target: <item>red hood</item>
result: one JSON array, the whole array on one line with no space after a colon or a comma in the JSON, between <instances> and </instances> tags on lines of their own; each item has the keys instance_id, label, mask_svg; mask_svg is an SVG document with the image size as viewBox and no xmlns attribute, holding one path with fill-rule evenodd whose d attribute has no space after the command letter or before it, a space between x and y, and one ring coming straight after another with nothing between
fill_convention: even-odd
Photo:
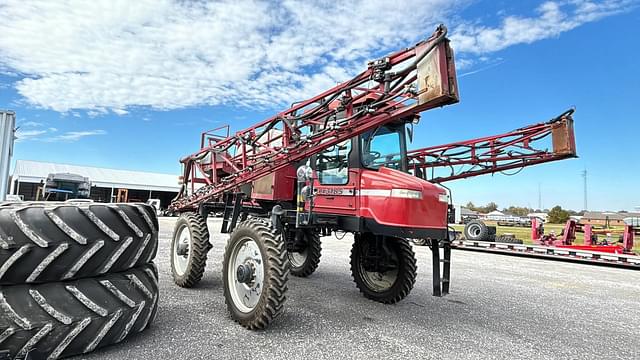
<instances>
[{"instance_id":1,"label":"red hood","mask_svg":"<svg viewBox=\"0 0 640 360\"><path fill-rule=\"evenodd\" d=\"M439 194L443 194L447 192L440 187L427 181L416 177L410 174L400 171L384 167L382 167L377 171L364 171L363 176L367 177L368 183L367 187L381 189L406 189L420 191L426 191L430 193L435 191Z\"/></svg>"},{"instance_id":2,"label":"red hood","mask_svg":"<svg viewBox=\"0 0 640 360\"><path fill-rule=\"evenodd\" d=\"M440 195L448 193L443 188L407 173L383 167L378 170L363 170L361 174L360 190L382 190L405 189L418 191L422 192L422 199L413 199L392 197L379 194L361 197L361 216L374 218L378 223L393 226L424 228L447 228L447 212L448 204L441 201Z\"/></svg>"}]
</instances>

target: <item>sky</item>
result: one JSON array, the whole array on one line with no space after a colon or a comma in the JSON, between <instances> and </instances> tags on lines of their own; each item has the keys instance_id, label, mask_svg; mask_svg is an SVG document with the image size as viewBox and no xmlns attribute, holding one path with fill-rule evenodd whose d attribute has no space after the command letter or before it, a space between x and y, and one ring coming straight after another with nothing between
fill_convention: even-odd
<instances>
[{"instance_id":1,"label":"sky","mask_svg":"<svg viewBox=\"0 0 640 360\"><path fill-rule=\"evenodd\" d=\"M527 168L515 176L489 175L449 183L456 204L497 202L500 207L525 206L537 208L540 188L543 209L557 205L578 210L583 208L583 169L588 171L588 209L593 210L632 210L640 205L639 177L640 135L637 107L640 96L640 74L636 60L640 55L640 1L634 0L476 1L472 0L364 1L227 1L205 2L173 1L40 1L0 0L0 18L7 19L0 28L0 108L15 110L19 129L13 158L179 174L179 158L198 150L200 132L227 124L238 131L288 107L289 103L308 98L364 70L366 62L410 45L429 36L440 22L447 25L456 57L461 103L423 113L411 149L500 133L552 118L573 106L579 158Z\"/></svg>"}]
</instances>

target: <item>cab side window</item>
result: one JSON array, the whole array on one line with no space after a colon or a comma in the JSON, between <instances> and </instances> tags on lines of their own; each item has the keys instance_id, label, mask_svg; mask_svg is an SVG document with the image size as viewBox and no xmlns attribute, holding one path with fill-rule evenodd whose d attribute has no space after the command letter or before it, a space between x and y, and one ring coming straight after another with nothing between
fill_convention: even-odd
<instances>
[{"instance_id":1,"label":"cab side window","mask_svg":"<svg viewBox=\"0 0 640 360\"><path fill-rule=\"evenodd\" d=\"M330 147L317 156L317 173L319 178L319 182L324 185L344 185L348 183L348 164L349 154L351 150L351 139Z\"/></svg>"}]
</instances>

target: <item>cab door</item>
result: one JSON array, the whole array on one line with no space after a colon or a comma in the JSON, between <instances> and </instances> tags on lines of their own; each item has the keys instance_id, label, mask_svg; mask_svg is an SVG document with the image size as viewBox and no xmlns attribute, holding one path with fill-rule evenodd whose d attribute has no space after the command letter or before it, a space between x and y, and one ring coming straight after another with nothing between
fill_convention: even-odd
<instances>
[{"instance_id":1,"label":"cab door","mask_svg":"<svg viewBox=\"0 0 640 360\"><path fill-rule=\"evenodd\" d=\"M357 187L359 183L359 172L357 168L350 168L349 162L353 149L352 144L354 140L350 139L329 148L312 158L315 171L314 190L315 194L314 203L314 212L348 215L355 216L357 207Z\"/></svg>"}]
</instances>

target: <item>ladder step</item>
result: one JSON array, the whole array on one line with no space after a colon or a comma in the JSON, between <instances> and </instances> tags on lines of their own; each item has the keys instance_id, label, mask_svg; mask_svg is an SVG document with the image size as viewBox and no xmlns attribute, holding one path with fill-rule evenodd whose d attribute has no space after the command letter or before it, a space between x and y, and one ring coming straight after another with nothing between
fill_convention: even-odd
<instances>
[{"instance_id":1,"label":"ladder step","mask_svg":"<svg viewBox=\"0 0 640 360\"><path fill-rule=\"evenodd\" d=\"M452 262L448 259L441 259L440 262L443 263L449 263Z\"/></svg>"},{"instance_id":2,"label":"ladder step","mask_svg":"<svg viewBox=\"0 0 640 360\"><path fill-rule=\"evenodd\" d=\"M443 279L442 278L441 283L448 283L451 281L448 279Z\"/></svg>"}]
</instances>

